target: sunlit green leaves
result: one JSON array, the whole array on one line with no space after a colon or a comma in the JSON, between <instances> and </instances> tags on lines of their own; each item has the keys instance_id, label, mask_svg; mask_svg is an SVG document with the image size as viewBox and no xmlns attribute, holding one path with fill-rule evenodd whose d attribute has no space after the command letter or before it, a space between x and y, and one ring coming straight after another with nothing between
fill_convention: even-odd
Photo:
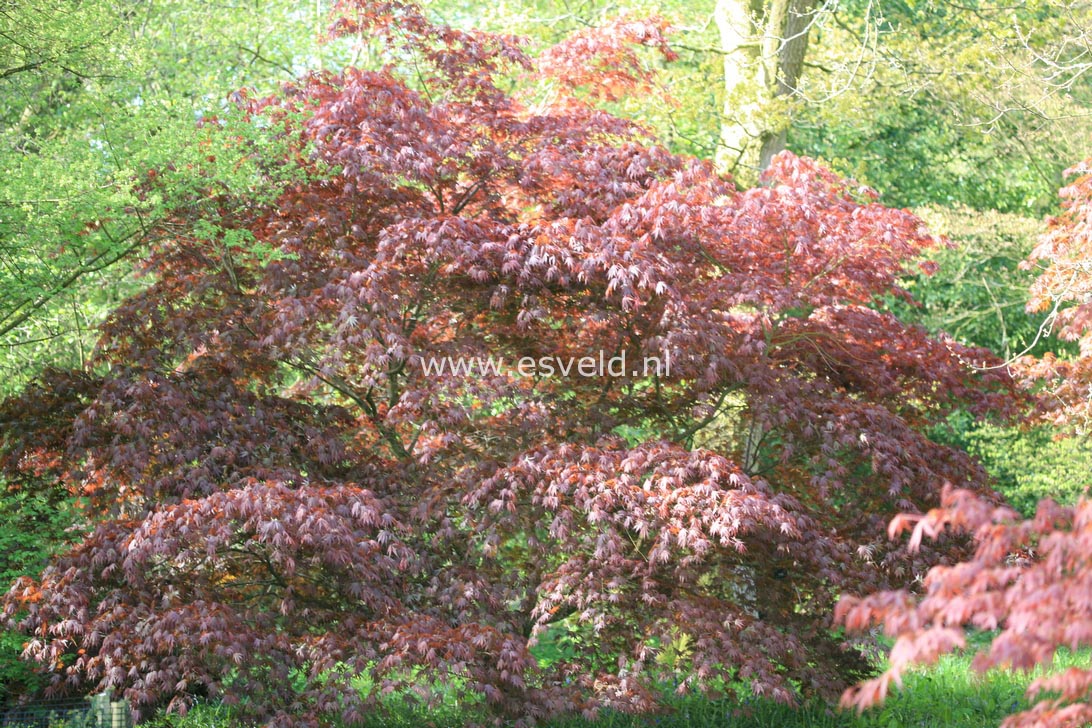
<instances>
[{"instance_id":1,"label":"sunlit green leaves","mask_svg":"<svg viewBox=\"0 0 1092 728\"><path fill-rule=\"evenodd\" d=\"M267 160L279 157L274 129L244 123L227 96L244 85L265 94L304 69L342 63L350 51L343 45L320 49L316 39L327 21L324 1L305 8L282 0L252 2L229 8L174 0L147 4L100 0L93 2L0 4L0 208L0 392L12 392L46 363L81 366L94 346L93 329L109 307L141 286L127 261L132 254L170 233L164 222L165 209L213 207L232 197L256 206L269 201L293 174L283 162L275 169ZM208 120L232 134L209 135Z\"/></svg>"}]
</instances>

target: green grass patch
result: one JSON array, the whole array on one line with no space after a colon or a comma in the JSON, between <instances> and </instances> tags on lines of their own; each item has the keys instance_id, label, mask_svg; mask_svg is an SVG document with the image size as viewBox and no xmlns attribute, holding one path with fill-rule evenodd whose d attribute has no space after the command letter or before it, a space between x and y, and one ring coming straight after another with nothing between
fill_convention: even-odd
<instances>
[{"instance_id":1,"label":"green grass patch","mask_svg":"<svg viewBox=\"0 0 1092 728\"><path fill-rule=\"evenodd\" d=\"M1024 673L996 670L982 677L970 669L970 655L947 655L934 666L919 669L906 676L904 688L891 695L883 706L858 715L818 703L793 708L760 698L748 698L741 701L710 700L699 697L671 697L663 714L634 716L604 710L595 722L576 717L559 719L546 724L550 728L990 728L999 725L1005 716L1029 706L1023 694L1028 684L1045 670ZM458 728L478 716L462 712L455 704L429 710L394 700L387 704L389 712L352 728ZM234 720L229 709L216 703L198 705L185 717L161 715L149 725L155 728L235 728L242 725ZM1088 667L1092 662L1092 653L1086 650L1076 654L1060 651L1049 673L1073 667ZM983 638L972 640L982 645Z\"/></svg>"}]
</instances>

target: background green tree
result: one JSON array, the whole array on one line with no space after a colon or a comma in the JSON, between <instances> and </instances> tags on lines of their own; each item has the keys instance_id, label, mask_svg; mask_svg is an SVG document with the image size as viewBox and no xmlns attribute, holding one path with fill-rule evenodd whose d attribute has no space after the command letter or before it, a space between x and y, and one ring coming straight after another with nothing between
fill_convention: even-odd
<instances>
[{"instance_id":1,"label":"background green tree","mask_svg":"<svg viewBox=\"0 0 1092 728\"><path fill-rule=\"evenodd\" d=\"M45 365L80 365L95 343L91 331L114 304L143 285L126 261L160 237L166 210L183 205L214 206L219 195L246 189L260 197L265 193L251 163L260 142L252 130L239 128L247 137L227 146L202 128L202 120L231 123L228 95L246 85L264 94L305 68L341 65L352 50L334 43L320 50L314 39L323 31L328 8L321 1L301 10L297 3L278 0L251 2L225 7L176 0L160 3L95 0L84 2L6 4L0 12L0 168L5 169L0 185L0 394L15 391Z\"/></svg>"}]
</instances>

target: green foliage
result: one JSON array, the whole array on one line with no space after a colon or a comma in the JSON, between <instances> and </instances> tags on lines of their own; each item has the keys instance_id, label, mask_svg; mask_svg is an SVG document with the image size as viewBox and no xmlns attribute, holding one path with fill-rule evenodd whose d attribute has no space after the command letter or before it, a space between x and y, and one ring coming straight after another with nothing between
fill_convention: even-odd
<instances>
[{"instance_id":1,"label":"green foliage","mask_svg":"<svg viewBox=\"0 0 1092 728\"><path fill-rule=\"evenodd\" d=\"M246 85L264 94L305 67L340 66L353 50L336 44L320 50L315 38L327 21L328 3L319 1L304 11L288 0L261 0L228 8L178 0L136 5L104 0L76 3L26 2L0 10L0 189L0 396L14 392L46 364L64 367L83 365L95 343L93 330L120 299L142 288L128 260L172 232L164 211L217 206L225 194L263 197L270 188L268 172L255 176L255 165L277 154L253 125L236 125L228 95ZM211 136L198 123L215 119L216 126L235 125L236 134Z\"/></svg>"},{"instance_id":2,"label":"green foliage","mask_svg":"<svg viewBox=\"0 0 1092 728\"><path fill-rule=\"evenodd\" d=\"M192 113L179 115L168 109L114 117L109 127L100 127L91 142L72 138L50 142L48 155L17 155L5 164L8 176L0 191L0 241L4 244L0 277L0 394L10 394L33 375L44 361L56 366L82 366L95 342L90 332L119 301L142 287L127 261L134 253L174 234L166 210L222 210L226 200L244 198L251 204L261 204L295 177L290 164L273 171L262 160L276 157L278 142L258 125L243 123L241 113L228 107L216 118L217 129L229 128L232 134L210 134L208 129L195 124ZM211 224L196 232L207 240L217 236L217 232Z\"/></svg>"},{"instance_id":3,"label":"green foliage","mask_svg":"<svg viewBox=\"0 0 1092 728\"><path fill-rule=\"evenodd\" d=\"M6 728L44 728L62 728L97 728L97 726L89 726L86 721L61 717L55 714L47 714L38 717L32 722L25 722L5 723Z\"/></svg>"},{"instance_id":4,"label":"green foliage","mask_svg":"<svg viewBox=\"0 0 1092 728\"><path fill-rule=\"evenodd\" d=\"M10 694L18 694L23 688L34 685L35 677L29 666L17 658L22 651L25 637L13 632L5 630L0 632L0 701Z\"/></svg>"},{"instance_id":5,"label":"green foliage","mask_svg":"<svg viewBox=\"0 0 1092 728\"><path fill-rule=\"evenodd\" d=\"M242 724L236 722L229 707L221 703L212 703L202 702L192 707L185 715L161 712L152 719L144 724L148 728L223 728L229 725L242 727Z\"/></svg>"},{"instance_id":6,"label":"green foliage","mask_svg":"<svg viewBox=\"0 0 1092 728\"><path fill-rule=\"evenodd\" d=\"M1040 215L1053 205L1063 162L1019 154L1006 148L1015 141L984 126L966 124L950 114L939 113L934 100L925 96L899 97L866 97L860 100L868 113L836 114L833 109L812 108L800 118L789 134L789 147L804 154L828 161L835 170L881 191L886 204L901 207L932 205L966 206L974 209Z\"/></svg>"},{"instance_id":7,"label":"green foliage","mask_svg":"<svg viewBox=\"0 0 1092 728\"><path fill-rule=\"evenodd\" d=\"M52 498L42 492L10 491L0 480L0 497L4 519L0 524L0 581L9 583L19 576L38 573L56 546L66 540L66 531L75 519L76 511L71 502L63 498Z\"/></svg>"},{"instance_id":8,"label":"green foliage","mask_svg":"<svg viewBox=\"0 0 1092 728\"><path fill-rule=\"evenodd\" d=\"M62 492L42 489L32 492L12 487L0 478L0 557L0 584L5 589L18 577L26 575L38 575L51 554L73 537L68 531L78 517L73 502ZM6 631L0 631L0 703L9 692L13 694L36 685L37 680L29 665L18 659L26 636Z\"/></svg>"},{"instance_id":9,"label":"green foliage","mask_svg":"<svg viewBox=\"0 0 1092 728\"><path fill-rule=\"evenodd\" d=\"M33 134L39 129L52 130L71 122L71 102L85 83L113 76L127 60L127 45L119 31L124 9L122 3L111 0L85 0L81 2L46 3L42 2L6 2L0 6L0 88L5 89L4 102L0 107L0 128L17 135Z\"/></svg>"},{"instance_id":10,"label":"green foliage","mask_svg":"<svg viewBox=\"0 0 1092 728\"><path fill-rule=\"evenodd\" d=\"M1048 497L1062 504L1074 504L1092 482L1092 443L1081 437L1061 437L1056 429L1048 426L1000 426L996 424L977 422L968 413L960 412L950 417L944 426L936 429L932 436L939 441L962 449L979 459L991 476L996 490L1003 495L1008 503L1025 517L1033 517L1038 501Z\"/></svg>"},{"instance_id":11,"label":"green foliage","mask_svg":"<svg viewBox=\"0 0 1092 728\"><path fill-rule=\"evenodd\" d=\"M982 212L963 207L929 207L917 211L933 231L952 240L953 248L934 248L926 257L938 266L932 276L921 271L903 281L903 287L915 298L916 306L892 297L887 302L888 308L902 319L923 326L931 333L946 332L962 344L984 347L1003 357L1026 353L1040 356L1048 351L1063 354L1075 353L1074 346L1038 334L1046 317L1045 313L1029 314L1025 309L1029 288L1036 275L1034 271L1019 270L1018 266L1028 255L1042 229L1041 221L1022 216L991 211Z\"/></svg>"},{"instance_id":12,"label":"green foliage","mask_svg":"<svg viewBox=\"0 0 1092 728\"><path fill-rule=\"evenodd\" d=\"M1092 444L1084 437L1059 438L1050 428L1042 427L1024 430L982 424L966 433L967 448L970 453L980 458L996 481L996 487L1013 507L1026 517L1034 516L1038 500L1050 497L1061 504L1074 504L1092 482Z\"/></svg>"},{"instance_id":13,"label":"green foliage","mask_svg":"<svg viewBox=\"0 0 1092 728\"><path fill-rule=\"evenodd\" d=\"M1085 111L1091 84L1073 61L1074 48L1086 48L1090 7L1061 0L1045 0L1019 4L986 2L954 4L930 0L876 4L851 0L839 4L835 17L817 27L804 91L810 102L790 132L790 149L828 159L839 170L879 189L891 205L953 204L1039 216L1053 208L1062 170L1085 154L1090 120Z\"/></svg>"}]
</instances>

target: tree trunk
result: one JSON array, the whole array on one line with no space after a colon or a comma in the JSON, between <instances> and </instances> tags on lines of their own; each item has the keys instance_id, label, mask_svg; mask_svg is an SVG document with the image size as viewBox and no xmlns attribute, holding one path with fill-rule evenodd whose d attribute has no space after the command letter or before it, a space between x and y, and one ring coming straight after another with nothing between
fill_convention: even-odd
<instances>
[{"instance_id":1,"label":"tree trunk","mask_svg":"<svg viewBox=\"0 0 1092 728\"><path fill-rule=\"evenodd\" d=\"M796 92L806 53L817 0L717 0L714 16L720 33L724 60L725 105L721 129L721 144L717 159L720 168L744 178L757 176L785 146L787 132L791 119L787 112L778 113L771 103L779 97L790 97Z\"/></svg>"},{"instance_id":2,"label":"tree trunk","mask_svg":"<svg viewBox=\"0 0 1092 728\"><path fill-rule=\"evenodd\" d=\"M755 141L759 132L751 125L757 114L756 106L758 99L756 92L760 85L759 76L761 46L756 34L756 19L761 15L761 0L717 0L714 16L720 34L721 48L724 54L723 76L724 82L724 106L721 124L721 143L716 156L717 165L723 171L736 174L756 167Z\"/></svg>"}]
</instances>

